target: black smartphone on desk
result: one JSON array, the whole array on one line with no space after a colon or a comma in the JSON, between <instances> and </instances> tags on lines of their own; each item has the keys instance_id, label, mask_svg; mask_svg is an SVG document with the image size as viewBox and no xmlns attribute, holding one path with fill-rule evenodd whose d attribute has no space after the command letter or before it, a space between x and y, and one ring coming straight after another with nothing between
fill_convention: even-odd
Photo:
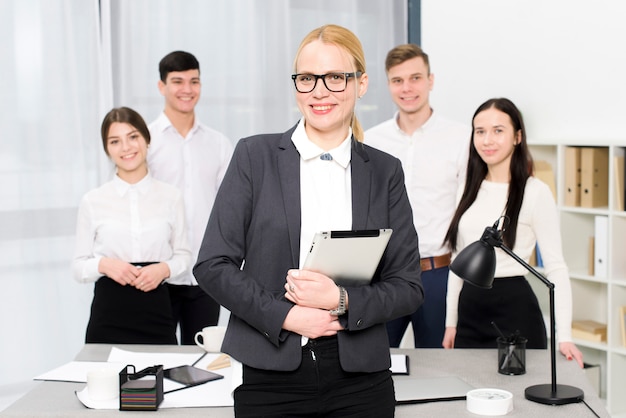
<instances>
[{"instance_id":1,"label":"black smartphone on desk","mask_svg":"<svg viewBox=\"0 0 626 418\"><path fill-rule=\"evenodd\" d=\"M192 366L185 365L164 370L164 377L171 380L185 385L185 387L189 387L199 385L207 382L224 378L225 376ZM175 389L176 390L184 389L185 388Z\"/></svg>"}]
</instances>

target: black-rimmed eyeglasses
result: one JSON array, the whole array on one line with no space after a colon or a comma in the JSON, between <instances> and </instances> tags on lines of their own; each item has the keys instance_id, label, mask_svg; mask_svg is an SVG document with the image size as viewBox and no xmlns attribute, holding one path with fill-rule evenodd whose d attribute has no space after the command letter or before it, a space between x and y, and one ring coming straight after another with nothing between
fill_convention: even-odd
<instances>
[{"instance_id":1,"label":"black-rimmed eyeglasses","mask_svg":"<svg viewBox=\"0 0 626 418\"><path fill-rule=\"evenodd\" d=\"M290 77L293 79L296 90L301 93L309 93L315 89L318 79L322 79L325 86L330 92L341 92L346 89L349 78L354 77L360 77L363 72L340 73L331 73L319 75L315 74L294 74Z\"/></svg>"}]
</instances>

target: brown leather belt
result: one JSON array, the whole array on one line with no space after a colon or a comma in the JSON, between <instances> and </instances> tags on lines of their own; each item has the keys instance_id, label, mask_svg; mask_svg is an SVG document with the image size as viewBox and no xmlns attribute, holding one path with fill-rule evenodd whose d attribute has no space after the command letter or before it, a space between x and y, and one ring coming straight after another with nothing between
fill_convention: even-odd
<instances>
[{"instance_id":1,"label":"brown leather belt","mask_svg":"<svg viewBox=\"0 0 626 418\"><path fill-rule=\"evenodd\" d=\"M448 253L443 255L432 257L425 258L421 258L420 262L422 271L430 271L428 270L449 266L451 261L451 255L452 254Z\"/></svg>"}]
</instances>

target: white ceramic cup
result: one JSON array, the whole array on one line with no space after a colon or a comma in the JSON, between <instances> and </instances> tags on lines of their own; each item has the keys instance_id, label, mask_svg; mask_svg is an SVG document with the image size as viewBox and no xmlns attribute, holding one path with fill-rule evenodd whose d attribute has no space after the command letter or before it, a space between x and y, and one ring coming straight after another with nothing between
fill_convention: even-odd
<instances>
[{"instance_id":1,"label":"white ceramic cup","mask_svg":"<svg viewBox=\"0 0 626 418\"><path fill-rule=\"evenodd\" d=\"M220 352L222 344L226 330L226 326L210 326L205 328L201 331L197 332L194 339L196 344L208 352Z\"/></svg>"},{"instance_id":2,"label":"white ceramic cup","mask_svg":"<svg viewBox=\"0 0 626 418\"><path fill-rule=\"evenodd\" d=\"M93 400L109 400L118 397L119 393L119 376L118 372L112 369L95 369L97 370L92 370L87 373L87 385L89 397Z\"/></svg>"}]
</instances>

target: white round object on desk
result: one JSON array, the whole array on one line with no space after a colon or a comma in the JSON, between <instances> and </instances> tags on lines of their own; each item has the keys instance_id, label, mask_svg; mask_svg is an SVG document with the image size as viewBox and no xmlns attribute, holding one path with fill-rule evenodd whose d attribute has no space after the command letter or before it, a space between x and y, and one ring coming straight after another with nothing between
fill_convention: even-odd
<instances>
[{"instance_id":1,"label":"white round object on desk","mask_svg":"<svg viewBox=\"0 0 626 418\"><path fill-rule=\"evenodd\" d=\"M475 414L487 416L499 416L504 415L513 410L513 397L512 393L501 389L485 388L480 388L469 391L466 395L466 406L468 411Z\"/></svg>"},{"instance_id":2,"label":"white round object on desk","mask_svg":"<svg viewBox=\"0 0 626 418\"><path fill-rule=\"evenodd\" d=\"M119 376L118 372L112 369L103 369L105 368L88 371L87 374L87 386L88 394L91 400L99 400L97 401L113 399L119 396Z\"/></svg>"}]
</instances>

